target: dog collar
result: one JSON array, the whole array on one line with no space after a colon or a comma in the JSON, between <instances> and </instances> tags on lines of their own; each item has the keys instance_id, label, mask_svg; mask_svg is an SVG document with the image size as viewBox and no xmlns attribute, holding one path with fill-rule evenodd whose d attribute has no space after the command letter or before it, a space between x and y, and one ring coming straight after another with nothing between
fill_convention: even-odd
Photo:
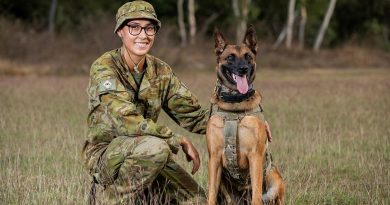
<instances>
[{"instance_id":1,"label":"dog collar","mask_svg":"<svg viewBox=\"0 0 390 205\"><path fill-rule=\"evenodd\" d=\"M229 89L229 91L227 91L220 85L218 86L217 84L217 88L216 92L218 96L222 101L230 103L234 103L241 102L249 98L254 95L255 91L252 87L252 84L251 87L246 94L242 94L236 91L233 91Z\"/></svg>"}]
</instances>

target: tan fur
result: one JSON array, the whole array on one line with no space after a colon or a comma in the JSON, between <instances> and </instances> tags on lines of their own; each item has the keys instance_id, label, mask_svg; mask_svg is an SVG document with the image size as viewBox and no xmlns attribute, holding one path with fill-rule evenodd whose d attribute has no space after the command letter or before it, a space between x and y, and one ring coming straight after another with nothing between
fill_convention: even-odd
<instances>
[{"instance_id":1,"label":"tan fur","mask_svg":"<svg viewBox=\"0 0 390 205\"><path fill-rule=\"evenodd\" d=\"M263 199L267 198L268 199L273 199L266 204L271 205L284 205L285 203L285 197L284 199L285 193L285 185L279 170L276 166L274 166L269 170L267 170L264 181L266 186L267 193L263 194Z\"/></svg>"},{"instance_id":2,"label":"tan fur","mask_svg":"<svg viewBox=\"0 0 390 205\"><path fill-rule=\"evenodd\" d=\"M262 197L269 197L267 204L276 204L280 205L284 204L284 184L280 173L276 167L274 166L267 170L266 175L263 180L263 164L265 154L267 147L266 141L269 128L267 123L254 116L249 115L242 118L238 123L237 137L238 141L237 146L237 163L241 170L249 170L250 175L252 195L251 202L252 205L263 205ZM217 196L220 189L222 169L228 164L224 152L224 119L218 115L212 115L209 120L207 125L206 136L207 146L209 154L209 160L208 169L209 175L208 188L208 204L213 205L217 203ZM242 54L238 55L238 51L250 52L253 57L252 64L255 65L255 55L257 51L257 45L253 27L248 28L244 43L239 46L231 45L227 45L224 38L220 32L216 29L215 36L215 48L218 59L217 72L219 79L223 85L231 89L236 89L234 85L229 83L219 70L225 59L223 59L231 53L235 53L239 58ZM222 102L215 92L211 99L211 103L226 111L248 111L260 105L261 97L260 93L256 91L254 95L242 102L234 103ZM267 192L262 196L264 182ZM250 76L249 83L253 82L255 76ZM223 189L224 193L230 190Z\"/></svg>"}]
</instances>

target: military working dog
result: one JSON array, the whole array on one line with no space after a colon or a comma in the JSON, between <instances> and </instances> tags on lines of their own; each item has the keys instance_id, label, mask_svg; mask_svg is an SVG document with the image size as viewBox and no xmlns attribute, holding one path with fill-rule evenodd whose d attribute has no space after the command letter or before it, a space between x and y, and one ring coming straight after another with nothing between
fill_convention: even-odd
<instances>
[{"instance_id":1,"label":"military working dog","mask_svg":"<svg viewBox=\"0 0 390 205\"><path fill-rule=\"evenodd\" d=\"M206 134L209 157L208 169L209 173L208 192L208 204L284 204L284 196L285 186L278 168L272 163L271 156L266 152L268 143L271 139L271 133L269 127L262 114L261 99L260 93L252 88L256 72L256 55L258 47L254 26L248 26L242 45L234 45L228 44L221 32L217 28L214 33L215 43L215 51L217 58L217 80L216 87L211 99L211 111Z\"/></svg>"}]
</instances>

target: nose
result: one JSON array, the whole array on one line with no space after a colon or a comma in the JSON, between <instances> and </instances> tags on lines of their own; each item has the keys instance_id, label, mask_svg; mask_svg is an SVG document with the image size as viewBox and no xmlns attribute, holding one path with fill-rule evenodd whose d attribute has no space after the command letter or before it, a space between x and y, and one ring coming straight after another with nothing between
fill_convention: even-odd
<instances>
[{"instance_id":1,"label":"nose","mask_svg":"<svg viewBox=\"0 0 390 205\"><path fill-rule=\"evenodd\" d=\"M142 38L146 38L147 36L145 28L142 28L140 34L139 32L138 37Z\"/></svg>"},{"instance_id":2,"label":"nose","mask_svg":"<svg viewBox=\"0 0 390 205\"><path fill-rule=\"evenodd\" d=\"M242 65L244 66L240 66L238 70L239 74L246 74L249 69L250 68L246 65Z\"/></svg>"}]
</instances>

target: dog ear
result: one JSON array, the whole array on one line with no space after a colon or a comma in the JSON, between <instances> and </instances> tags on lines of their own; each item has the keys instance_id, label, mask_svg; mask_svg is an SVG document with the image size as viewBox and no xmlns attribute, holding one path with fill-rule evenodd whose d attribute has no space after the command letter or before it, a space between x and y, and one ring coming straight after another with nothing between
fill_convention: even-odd
<instances>
[{"instance_id":1,"label":"dog ear","mask_svg":"<svg viewBox=\"0 0 390 205\"><path fill-rule=\"evenodd\" d=\"M215 53L219 56L224 50L227 44L225 39L221 32L220 32L218 28L215 28L214 31L215 47Z\"/></svg>"},{"instance_id":2,"label":"dog ear","mask_svg":"<svg viewBox=\"0 0 390 205\"><path fill-rule=\"evenodd\" d=\"M257 47L258 49L257 42L256 32L254 27L251 23L247 29L243 42L245 44L251 49L254 54L258 53L257 52Z\"/></svg>"}]
</instances>

